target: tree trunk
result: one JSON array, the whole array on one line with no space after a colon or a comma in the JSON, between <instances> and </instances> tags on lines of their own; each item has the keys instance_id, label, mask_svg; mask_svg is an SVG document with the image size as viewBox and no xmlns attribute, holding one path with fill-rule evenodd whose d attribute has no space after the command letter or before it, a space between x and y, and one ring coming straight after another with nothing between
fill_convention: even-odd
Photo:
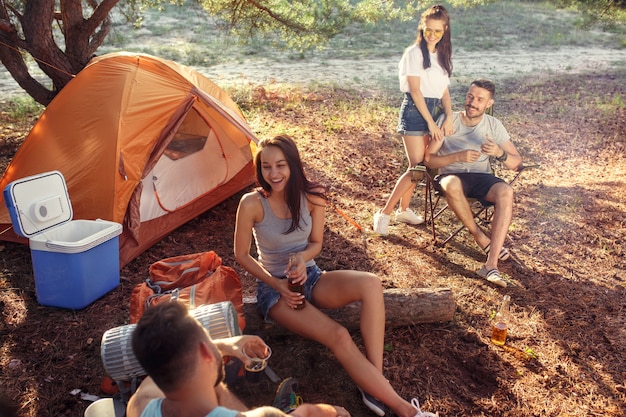
<instances>
[{"instance_id":1,"label":"tree trunk","mask_svg":"<svg viewBox=\"0 0 626 417\"><path fill-rule=\"evenodd\" d=\"M111 24L108 14L119 0L104 0L100 2L91 1L87 2L94 13L87 19L83 18L90 10L84 10L82 0L70 0L62 1L58 4L53 0L23 1L23 10L15 10L0 2L0 61L23 89L38 102L46 106L63 87L79 72L87 65L93 54L105 39ZM30 54L46 77L41 81L33 77L25 60L26 54ZM57 45L58 41L53 34L53 24L59 24L64 40ZM60 6L60 12L55 11L55 6ZM48 87L49 80L53 84Z\"/></svg>"},{"instance_id":2,"label":"tree trunk","mask_svg":"<svg viewBox=\"0 0 626 417\"><path fill-rule=\"evenodd\" d=\"M452 320L456 307L454 297L451 289L444 288L438 289L421 288L417 289L388 289L384 291L386 318L386 329L391 329L412 324L440 322ZM258 331L266 334L285 334L290 332L279 325L273 325L264 321L257 307L255 296L244 299L244 313L246 320L246 333L254 333ZM336 310L324 310L329 316L347 328L352 331L359 330L361 303L357 302Z\"/></svg>"}]
</instances>

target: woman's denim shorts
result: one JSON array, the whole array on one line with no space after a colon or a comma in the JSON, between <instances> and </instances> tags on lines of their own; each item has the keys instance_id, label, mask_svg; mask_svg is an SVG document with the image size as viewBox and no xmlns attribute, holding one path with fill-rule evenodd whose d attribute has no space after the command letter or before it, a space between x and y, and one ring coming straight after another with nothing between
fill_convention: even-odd
<instances>
[{"instance_id":1,"label":"woman's denim shorts","mask_svg":"<svg viewBox=\"0 0 626 417\"><path fill-rule=\"evenodd\" d=\"M427 123L415 105L410 93L405 93L405 95L400 109L397 132L406 136L423 136L429 132ZM425 100L427 107L434 120L437 120L437 116L442 112L441 104L441 100L436 98L430 98L426 97Z\"/></svg>"},{"instance_id":2,"label":"woman's denim shorts","mask_svg":"<svg viewBox=\"0 0 626 417\"><path fill-rule=\"evenodd\" d=\"M278 301L280 297L280 293L274 289L269 285L261 280L257 280L257 305L266 321L272 323L274 323L269 316L269 311ZM313 288L317 283L324 271L320 270L317 265L307 267L307 279L304 286L305 299L310 302Z\"/></svg>"}]
</instances>

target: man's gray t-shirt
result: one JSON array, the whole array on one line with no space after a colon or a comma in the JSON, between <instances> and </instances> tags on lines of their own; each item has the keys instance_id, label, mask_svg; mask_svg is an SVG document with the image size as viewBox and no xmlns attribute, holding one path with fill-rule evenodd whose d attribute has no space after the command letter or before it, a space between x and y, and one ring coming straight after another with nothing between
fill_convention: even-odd
<instances>
[{"instance_id":1,"label":"man's gray t-shirt","mask_svg":"<svg viewBox=\"0 0 626 417\"><path fill-rule=\"evenodd\" d=\"M487 141L487 136L494 142L499 145L511 139L510 136L500 121L494 117L485 114L480 122L475 126L471 127L465 126L462 122L461 115L458 111L453 114L453 124L455 133L444 137L442 146L436 154L441 156L469 149L480 151L481 145ZM492 173L488 155L482 154L474 163L464 162L455 162L439 169L439 174L462 173Z\"/></svg>"}]
</instances>

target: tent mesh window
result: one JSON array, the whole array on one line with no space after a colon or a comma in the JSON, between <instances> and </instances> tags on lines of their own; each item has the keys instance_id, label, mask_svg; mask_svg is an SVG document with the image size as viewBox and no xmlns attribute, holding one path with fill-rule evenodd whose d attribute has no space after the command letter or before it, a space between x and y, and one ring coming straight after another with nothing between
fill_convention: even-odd
<instances>
[{"instance_id":1,"label":"tent mesh window","mask_svg":"<svg viewBox=\"0 0 626 417\"><path fill-rule=\"evenodd\" d=\"M174 137L164 152L165 155L172 160L178 160L190 155L203 149L211 130L204 119L200 116L196 110L192 109L186 116Z\"/></svg>"}]
</instances>

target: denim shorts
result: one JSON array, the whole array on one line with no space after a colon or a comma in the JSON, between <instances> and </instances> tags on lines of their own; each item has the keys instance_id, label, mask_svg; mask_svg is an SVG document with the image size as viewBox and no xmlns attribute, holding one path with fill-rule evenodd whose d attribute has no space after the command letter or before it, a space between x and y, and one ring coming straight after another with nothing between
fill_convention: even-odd
<instances>
[{"instance_id":1,"label":"denim shorts","mask_svg":"<svg viewBox=\"0 0 626 417\"><path fill-rule=\"evenodd\" d=\"M435 189L443 195L443 190L441 189L440 182L444 177L452 175L456 176L460 179L464 193L467 198L473 198L478 200L484 206L492 206L494 203L484 200L484 198L494 184L505 182L504 180L491 174L483 173L451 173L438 175L434 179L435 185Z\"/></svg>"},{"instance_id":2,"label":"denim shorts","mask_svg":"<svg viewBox=\"0 0 626 417\"><path fill-rule=\"evenodd\" d=\"M427 123L417 108L410 94L406 92L400 109L397 132L403 135L410 136L423 136L429 132ZM425 98L425 102L430 113L436 122L438 115L442 113L441 100L436 98Z\"/></svg>"},{"instance_id":3,"label":"denim shorts","mask_svg":"<svg viewBox=\"0 0 626 417\"><path fill-rule=\"evenodd\" d=\"M261 280L257 280L257 305L263 316L266 322L273 323L273 322L269 316L269 311L278 301L280 297L280 293L274 289L269 285ZM313 288L317 283L324 272L316 265L314 265L306 268L307 276L304 286L304 291L305 299L310 302ZM282 279L286 279L286 277L282 277Z\"/></svg>"}]
</instances>

